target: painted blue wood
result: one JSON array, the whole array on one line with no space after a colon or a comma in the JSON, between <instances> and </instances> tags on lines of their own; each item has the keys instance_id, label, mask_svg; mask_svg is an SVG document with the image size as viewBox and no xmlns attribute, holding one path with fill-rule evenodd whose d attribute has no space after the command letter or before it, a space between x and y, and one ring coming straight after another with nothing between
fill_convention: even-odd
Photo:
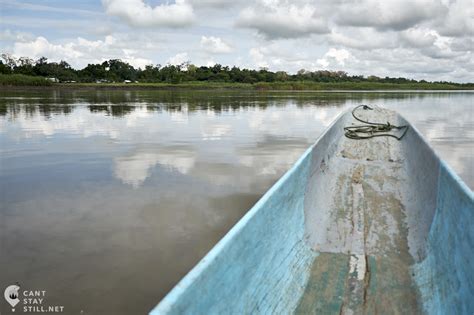
<instances>
[{"instance_id":1,"label":"painted blue wood","mask_svg":"<svg viewBox=\"0 0 474 315\"><path fill-rule=\"evenodd\" d=\"M287 314L294 311L303 293L310 274L311 265L318 254L312 250L305 240L304 205L306 192L313 161L313 152L326 150L329 143L328 139L333 139L331 132L339 128L330 128L343 121L335 120L312 147L308 149L289 171L282 176L274 185L223 238L173 289L150 313L151 315L166 314Z\"/></svg>"},{"instance_id":2,"label":"painted blue wood","mask_svg":"<svg viewBox=\"0 0 474 315\"><path fill-rule=\"evenodd\" d=\"M407 212L407 224L410 231L408 235L408 243L411 255L417 263L426 257L426 243L431 224L436 210L438 183L438 176L440 165L440 160L432 148L425 140L420 133L415 127L410 125L408 132L401 142L403 153L405 157L404 165L407 176L405 195L406 200L405 202L409 209ZM410 123L402 118L401 125L407 125Z\"/></svg>"},{"instance_id":3,"label":"painted blue wood","mask_svg":"<svg viewBox=\"0 0 474 315\"><path fill-rule=\"evenodd\" d=\"M296 304L304 289L308 272L315 255L303 240L304 228L304 195L310 164L311 150L308 150L289 172L284 175L214 248L206 256L166 297L150 314L225 314L278 313L287 313L296 307Z\"/></svg>"},{"instance_id":4,"label":"painted blue wood","mask_svg":"<svg viewBox=\"0 0 474 315\"><path fill-rule=\"evenodd\" d=\"M297 306L308 282L311 265L319 254L308 246L305 222L306 211L319 204L309 196L314 185L321 185L321 178L316 178L318 172L337 152L343 131L342 127L352 119L349 111L338 118L318 140L201 261L175 287L149 314L291 314ZM404 191L404 201L407 206L408 243L410 252L416 263L413 267L414 279L420 290L422 307L429 314L474 314L474 195L445 163L441 161L415 128L411 127L401 145L405 156L403 167L408 177ZM400 123L407 122L399 116Z\"/></svg>"},{"instance_id":5,"label":"painted blue wood","mask_svg":"<svg viewBox=\"0 0 474 315\"><path fill-rule=\"evenodd\" d=\"M409 175L407 184L409 202L416 211L411 211L408 215L408 223L411 229L411 237L409 234L409 246L416 263L413 267L414 279L420 291L422 305L426 314L463 314L470 315L474 314L474 194L446 163L440 159L414 126L410 126L410 130L403 142L406 159L405 166ZM406 120L402 119L404 124L409 124Z\"/></svg>"},{"instance_id":6,"label":"painted blue wood","mask_svg":"<svg viewBox=\"0 0 474 315\"><path fill-rule=\"evenodd\" d=\"M464 314L469 315L474 314L474 194L450 168L441 160L438 178L438 189L436 210L427 241L426 258L414 267L416 275L415 279L420 289L424 308L428 314Z\"/></svg>"}]
</instances>

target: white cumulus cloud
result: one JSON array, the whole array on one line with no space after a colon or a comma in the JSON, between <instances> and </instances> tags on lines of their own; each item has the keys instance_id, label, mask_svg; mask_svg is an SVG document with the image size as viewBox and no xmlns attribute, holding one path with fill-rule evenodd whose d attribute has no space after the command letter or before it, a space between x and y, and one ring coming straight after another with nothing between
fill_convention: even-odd
<instances>
[{"instance_id":1,"label":"white cumulus cloud","mask_svg":"<svg viewBox=\"0 0 474 315\"><path fill-rule=\"evenodd\" d=\"M183 0L177 0L172 4L161 4L154 7L147 4L142 0L102 0L102 2L107 14L118 17L130 25L138 27L158 27L162 26L169 27L179 27L188 26L193 23L195 18L192 6Z\"/></svg>"},{"instance_id":2,"label":"white cumulus cloud","mask_svg":"<svg viewBox=\"0 0 474 315\"><path fill-rule=\"evenodd\" d=\"M231 53L233 50L230 44L227 43L220 38L212 36L206 37L208 36L202 36L201 39L200 44L202 49L207 52L213 54L222 54Z\"/></svg>"},{"instance_id":3,"label":"white cumulus cloud","mask_svg":"<svg viewBox=\"0 0 474 315\"><path fill-rule=\"evenodd\" d=\"M167 60L167 64L174 65L179 65L189 61L189 58L187 53L185 52L181 52L183 53L179 53L172 57Z\"/></svg>"},{"instance_id":4,"label":"white cumulus cloud","mask_svg":"<svg viewBox=\"0 0 474 315\"><path fill-rule=\"evenodd\" d=\"M403 30L414 26L425 21L436 18L445 14L448 8L438 0L386 0L382 1L376 0L370 0L356 1L352 0L345 3L341 6L338 14L336 20L339 24L360 27L372 27L384 30L390 29L393 30Z\"/></svg>"},{"instance_id":5,"label":"white cumulus cloud","mask_svg":"<svg viewBox=\"0 0 474 315\"><path fill-rule=\"evenodd\" d=\"M458 37L471 36L471 38L474 34L474 2L471 0L457 0L455 1L450 1L448 14L447 14L446 18L441 20L438 27L440 34L442 35Z\"/></svg>"},{"instance_id":6,"label":"white cumulus cloud","mask_svg":"<svg viewBox=\"0 0 474 315\"><path fill-rule=\"evenodd\" d=\"M18 57L25 56L36 59L40 57L44 56L53 61L65 60L75 67L81 68L85 66L89 63L99 63L111 59L120 59L138 68L143 68L147 65L153 63L150 59L139 56L138 51L130 50L122 48L123 44L114 37L109 35L102 40L91 41L80 37L73 41L64 43L53 43L44 37L40 36L33 40L21 42L16 42L13 47L13 55Z\"/></svg>"},{"instance_id":7,"label":"white cumulus cloud","mask_svg":"<svg viewBox=\"0 0 474 315\"><path fill-rule=\"evenodd\" d=\"M250 48L249 54L252 60L254 65L259 68L268 68L269 66L269 64L266 57L261 48L252 48L251 50Z\"/></svg>"},{"instance_id":8,"label":"white cumulus cloud","mask_svg":"<svg viewBox=\"0 0 474 315\"><path fill-rule=\"evenodd\" d=\"M345 65L347 58L348 60L351 56L351 55L349 51L345 49L340 49L330 48L328 52L323 56L323 58L317 60L317 63L323 67L324 68L328 68L330 65L343 66Z\"/></svg>"},{"instance_id":9,"label":"white cumulus cloud","mask_svg":"<svg viewBox=\"0 0 474 315\"><path fill-rule=\"evenodd\" d=\"M432 46L435 42L439 36L434 30L415 28L411 28L400 33L401 38L404 43L411 47L425 47Z\"/></svg>"},{"instance_id":10,"label":"white cumulus cloud","mask_svg":"<svg viewBox=\"0 0 474 315\"><path fill-rule=\"evenodd\" d=\"M83 57L83 53L75 49L75 43L68 43L64 45L50 43L45 37L39 36L35 40L27 42L15 42L13 51L16 56L27 56L33 58L37 58L43 56L48 56L49 58L56 59L69 58L67 59Z\"/></svg>"},{"instance_id":11,"label":"white cumulus cloud","mask_svg":"<svg viewBox=\"0 0 474 315\"><path fill-rule=\"evenodd\" d=\"M397 37L393 33L387 32L382 33L372 28L358 28L344 29L337 28L328 36L328 40L331 44L348 48L364 50L368 50L382 48L392 48L398 46Z\"/></svg>"},{"instance_id":12,"label":"white cumulus cloud","mask_svg":"<svg viewBox=\"0 0 474 315\"><path fill-rule=\"evenodd\" d=\"M238 26L255 29L266 37L271 39L280 38L289 38L305 36L315 33L323 34L329 31L325 18L319 14L316 6L306 1L302 3L297 1L293 3L282 0L260 0L253 5L245 8L240 14L237 21Z\"/></svg>"}]
</instances>

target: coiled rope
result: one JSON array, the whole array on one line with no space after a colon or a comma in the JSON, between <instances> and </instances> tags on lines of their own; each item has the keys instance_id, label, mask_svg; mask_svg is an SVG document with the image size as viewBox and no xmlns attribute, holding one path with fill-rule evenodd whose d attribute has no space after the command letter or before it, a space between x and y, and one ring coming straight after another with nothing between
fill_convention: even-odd
<instances>
[{"instance_id":1,"label":"coiled rope","mask_svg":"<svg viewBox=\"0 0 474 315\"><path fill-rule=\"evenodd\" d=\"M352 110L352 115L356 120L365 124L366 125L359 125L344 127L345 135L348 138L358 140L368 139L376 137L381 137L383 136L392 137L398 140L400 140L404 137L408 130L408 126L406 125L399 126L393 125L388 122L386 124L382 123L377 123L364 120L356 116L355 111L361 107L365 110L374 110L367 105L359 105ZM388 132L394 130L403 130L402 136L397 136Z\"/></svg>"}]
</instances>

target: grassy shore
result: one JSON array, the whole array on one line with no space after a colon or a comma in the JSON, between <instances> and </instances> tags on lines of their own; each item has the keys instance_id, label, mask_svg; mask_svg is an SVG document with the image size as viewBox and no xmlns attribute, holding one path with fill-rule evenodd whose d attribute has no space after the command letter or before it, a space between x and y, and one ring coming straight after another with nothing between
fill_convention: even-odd
<instances>
[{"instance_id":1,"label":"grassy shore","mask_svg":"<svg viewBox=\"0 0 474 315\"><path fill-rule=\"evenodd\" d=\"M20 74L12 74L8 75L0 74L0 86L51 86L52 82L48 81L46 78L37 76L32 76Z\"/></svg>"},{"instance_id":2,"label":"grassy shore","mask_svg":"<svg viewBox=\"0 0 474 315\"><path fill-rule=\"evenodd\" d=\"M302 82L274 82L270 83L264 82L253 84L254 88L262 90L457 90L474 89L474 84L466 85L449 84L439 83L391 83L369 82L339 82L335 83L311 82L304 81Z\"/></svg>"},{"instance_id":3,"label":"grassy shore","mask_svg":"<svg viewBox=\"0 0 474 315\"><path fill-rule=\"evenodd\" d=\"M132 83L128 84L120 83L108 83L104 84L90 83L58 84L54 84L54 86L69 88L94 88L98 89L107 88L125 89L129 88L134 89L198 89L202 90L213 89L231 89L254 90L269 90L317 91L340 90L474 90L474 85L461 85L433 83L418 83L402 84L369 82L351 82L325 83L302 81L304 82L260 82L252 84L247 83L203 82L188 82L176 84L166 83Z\"/></svg>"},{"instance_id":4,"label":"grassy shore","mask_svg":"<svg viewBox=\"0 0 474 315\"><path fill-rule=\"evenodd\" d=\"M66 83L53 83L42 77L15 74L13 75L0 75L0 87L37 87L50 86L51 88L70 89L194 89L198 90L229 89L254 90L271 90L318 91L341 90L474 90L474 84L427 83L418 82L416 83L385 83L364 81L360 82L338 82L332 83L305 81L265 82L260 82L252 84L248 83L235 83L200 81L194 81L175 84L169 83Z\"/></svg>"},{"instance_id":5,"label":"grassy shore","mask_svg":"<svg viewBox=\"0 0 474 315\"><path fill-rule=\"evenodd\" d=\"M121 83L107 83L103 84L89 83L54 84L55 87L70 88L107 89L194 89L198 90L217 89L265 90L272 91L270 90L317 91L342 90L474 90L474 84L468 85L445 84L435 83L421 83L399 84L371 82L353 82L323 83L303 81L301 82L262 82L252 84L246 83L205 82L188 82L176 84L166 83L131 83L127 84Z\"/></svg>"}]
</instances>

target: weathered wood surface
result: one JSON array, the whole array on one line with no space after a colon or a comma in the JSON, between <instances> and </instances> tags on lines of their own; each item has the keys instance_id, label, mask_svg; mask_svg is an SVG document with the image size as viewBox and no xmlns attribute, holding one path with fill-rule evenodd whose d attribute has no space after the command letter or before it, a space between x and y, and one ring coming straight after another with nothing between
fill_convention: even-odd
<instances>
[{"instance_id":1,"label":"weathered wood surface","mask_svg":"<svg viewBox=\"0 0 474 315\"><path fill-rule=\"evenodd\" d=\"M408 228L406 222L406 209L404 203L404 193L407 188L406 173L403 163L405 158L400 141L390 137L379 137L367 140L353 140L342 137L335 145L335 152L332 157L312 160L320 163L311 176L306 195L305 217L307 238L313 249L321 254L314 261L306 290L296 310L298 314L379 314L389 311L395 314L420 313L419 293L412 277L410 268L414 262L408 247ZM396 114L387 110L367 111L360 110L360 115L364 115L372 121L383 122L389 121L394 124L402 123Z\"/></svg>"},{"instance_id":2,"label":"weathered wood surface","mask_svg":"<svg viewBox=\"0 0 474 315\"><path fill-rule=\"evenodd\" d=\"M348 111L338 119L299 160L216 246L168 295L151 313L156 314L363 314L474 314L474 195L433 151L412 126L401 141L386 137L363 140L353 140L343 137L343 126L358 124ZM394 112L378 108L373 111L362 111L361 115L372 121L408 124L405 120Z\"/></svg>"}]
</instances>

